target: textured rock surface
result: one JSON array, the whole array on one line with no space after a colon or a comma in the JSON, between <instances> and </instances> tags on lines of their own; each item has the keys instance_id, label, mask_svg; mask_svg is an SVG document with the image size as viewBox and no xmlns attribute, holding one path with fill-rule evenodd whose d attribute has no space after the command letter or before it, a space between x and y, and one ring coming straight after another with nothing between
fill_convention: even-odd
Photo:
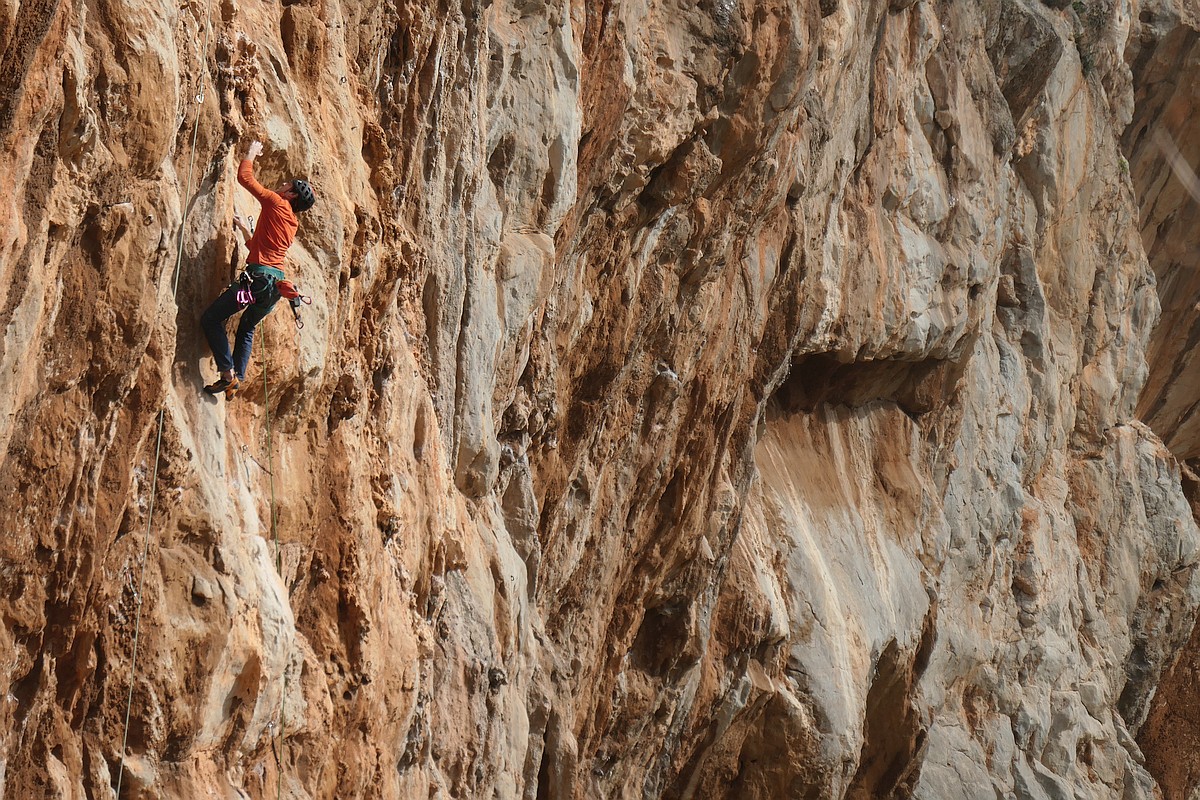
<instances>
[{"instance_id":1,"label":"textured rock surface","mask_svg":"<svg viewBox=\"0 0 1200 800\"><path fill-rule=\"evenodd\" d=\"M1197 53L1195 6L1152 3L704 0L700 3L462 2L125 3L40 1L0 5L0 419L0 680L0 794L21 797L145 797L846 797L1189 798L1198 790L1194 754L1200 543L1193 512L1190 349L1175 333L1195 322L1193 206L1145 137L1165 125L1195 164L1194 84L1179 80ZM196 321L238 256L229 217L256 209L233 179L238 140L262 137L264 183L307 174L321 201L303 220L289 270L315 300L298 335L283 311L264 322L248 392L227 406L196 391L212 370Z\"/></svg>"},{"instance_id":2,"label":"textured rock surface","mask_svg":"<svg viewBox=\"0 0 1200 800\"><path fill-rule=\"evenodd\" d=\"M1193 352L1200 312L1194 297L1200 248L1200 189L1195 188L1195 168L1199 160L1197 111L1200 106L1200 89L1187 77L1200 67L1200 10L1194 5L1148 4L1141 10L1139 37L1132 41L1128 56L1138 76L1134 118L1122 139L1139 199L1142 237L1158 283L1163 308L1162 321L1152 336L1148 353L1150 373L1137 411L1191 469L1183 484L1195 510L1197 457L1200 453L1195 416L1196 391L1200 388ZM1194 630L1191 640L1174 661L1156 693L1139 740L1150 769L1159 778L1166 798L1192 798L1200 791L1200 696L1196 693L1200 671L1200 633ZM1184 163L1171 165L1172 156Z\"/></svg>"}]
</instances>

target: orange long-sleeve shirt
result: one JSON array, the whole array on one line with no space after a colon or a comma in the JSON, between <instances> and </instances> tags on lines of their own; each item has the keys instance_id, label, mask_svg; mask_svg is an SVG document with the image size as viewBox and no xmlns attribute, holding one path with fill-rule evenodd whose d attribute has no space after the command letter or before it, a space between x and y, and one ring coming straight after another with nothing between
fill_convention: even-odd
<instances>
[{"instance_id":1,"label":"orange long-sleeve shirt","mask_svg":"<svg viewBox=\"0 0 1200 800\"><path fill-rule=\"evenodd\" d=\"M253 175L253 161L241 160L238 170L238 182L250 192L260 203L262 208L259 220L248 243L249 252L247 263L282 268L286 252L294 239L298 226L298 221L288 201L275 192L259 184Z\"/></svg>"}]
</instances>

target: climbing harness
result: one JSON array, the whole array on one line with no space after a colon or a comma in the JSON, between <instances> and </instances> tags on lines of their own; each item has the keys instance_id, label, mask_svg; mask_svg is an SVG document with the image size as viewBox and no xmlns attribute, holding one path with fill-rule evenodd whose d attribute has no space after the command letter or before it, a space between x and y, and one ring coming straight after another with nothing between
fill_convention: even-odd
<instances>
[{"instance_id":1,"label":"climbing harness","mask_svg":"<svg viewBox=\"0 0 1200 800\"><path fill-rule=\"evenodd\" d=\"M144 596L146 563L148 559L160 458L165 421L165 406L159 410L154 463L148 507L147 522L142 554L139 563L140 571L136 596L137 606L132 646L129 685L120 754L120 764L115 796L120 798L126 757L139 650L140 628ZM190 208L185 202L179 230L177 254L172 290L172 297L177 299L182 260L184 236ZM194 123L186 198L191 196L194 184L194 172L200 113L198 108ZM207 54L211 24L206 19L204 43L200 54ZM200 89L195 98L198 107L204 102L204 72L200 77Z\"/></svg>"},{"instance_id":2,"label":"climbing harness","mask_svg":"<svg viewBox=\"0 0 1200 800\"><path fill-rule=\"evenodd\" d=\"M297 330L303 329L304 324L300 316L300 304L311 305L313 301L311 297L302 294L292 281L285 279L282 270L255 264L244 269L235 283L237 287L236 300L240 306L245 307L260 301L269 301L275 298L287 299L293 313Z\"/></svg>"},{"instance_id":3,"label":"climbing harness","mask_svg":"<svg viewBox=\"0 0 1200 800\"><path fill-rule=\"evenodd\" d=\"M285 278L283 271L277 268L256 264L248 264L239 276L234 285L238 287L236 298L238 303L244 307L257 302L274 302L280 295L276 285Z\"/></svg>"}]
</instances>

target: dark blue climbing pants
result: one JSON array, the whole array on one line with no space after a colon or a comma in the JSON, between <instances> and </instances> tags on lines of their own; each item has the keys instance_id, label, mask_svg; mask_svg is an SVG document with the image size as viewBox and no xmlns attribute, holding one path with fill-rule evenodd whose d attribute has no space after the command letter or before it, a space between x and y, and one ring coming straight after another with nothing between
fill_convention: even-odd
<instances>
[{"instance_id":1,"label":"dark blue climbing pants","mask_svg":"<svg viewBox=\"0 0 1200 800\"><path fill-rule=\"evenodd\" d=\"M233 370L239 379L244 379L251 354L255 329L259 322L269 314L280 297L273 285L261 287L256 275L253 288L256 301L245 308L241 315L235 336L235 343L232 356L225 328L225 321L244 307L237 300L238 284L230 285L203 313L200 321L218 369L222 372Z\"/></svg>"}]
</instances>

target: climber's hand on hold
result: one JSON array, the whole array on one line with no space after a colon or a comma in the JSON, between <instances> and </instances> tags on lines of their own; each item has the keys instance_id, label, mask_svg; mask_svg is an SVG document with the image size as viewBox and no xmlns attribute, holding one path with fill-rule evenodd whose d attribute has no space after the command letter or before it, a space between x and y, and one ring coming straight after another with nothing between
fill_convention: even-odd
<instances>
[{"instance_id":1,"label":"climber's hand on hold","mask_svg":"<svg viewBox=\"0 0 1200 800\"><path fill-rule=\"evenodd\" d=\"M233 222L235 229L240 230L248 239L253 233L253 229L250 222L249 222L239 214L235 213L233 216Z\"/></svg>"},{"instance_id":2,"label":"climber's hand on hold","mask_svg":"<svg viewBox=\"0 0 1200 800\"><path fill-rule=\"evenodd\" d=\"M246 152L245 159L253 161L263 150L263 146L261 142L257 140L253 140L247 148Z\"/></svg>"}]
</instances>

